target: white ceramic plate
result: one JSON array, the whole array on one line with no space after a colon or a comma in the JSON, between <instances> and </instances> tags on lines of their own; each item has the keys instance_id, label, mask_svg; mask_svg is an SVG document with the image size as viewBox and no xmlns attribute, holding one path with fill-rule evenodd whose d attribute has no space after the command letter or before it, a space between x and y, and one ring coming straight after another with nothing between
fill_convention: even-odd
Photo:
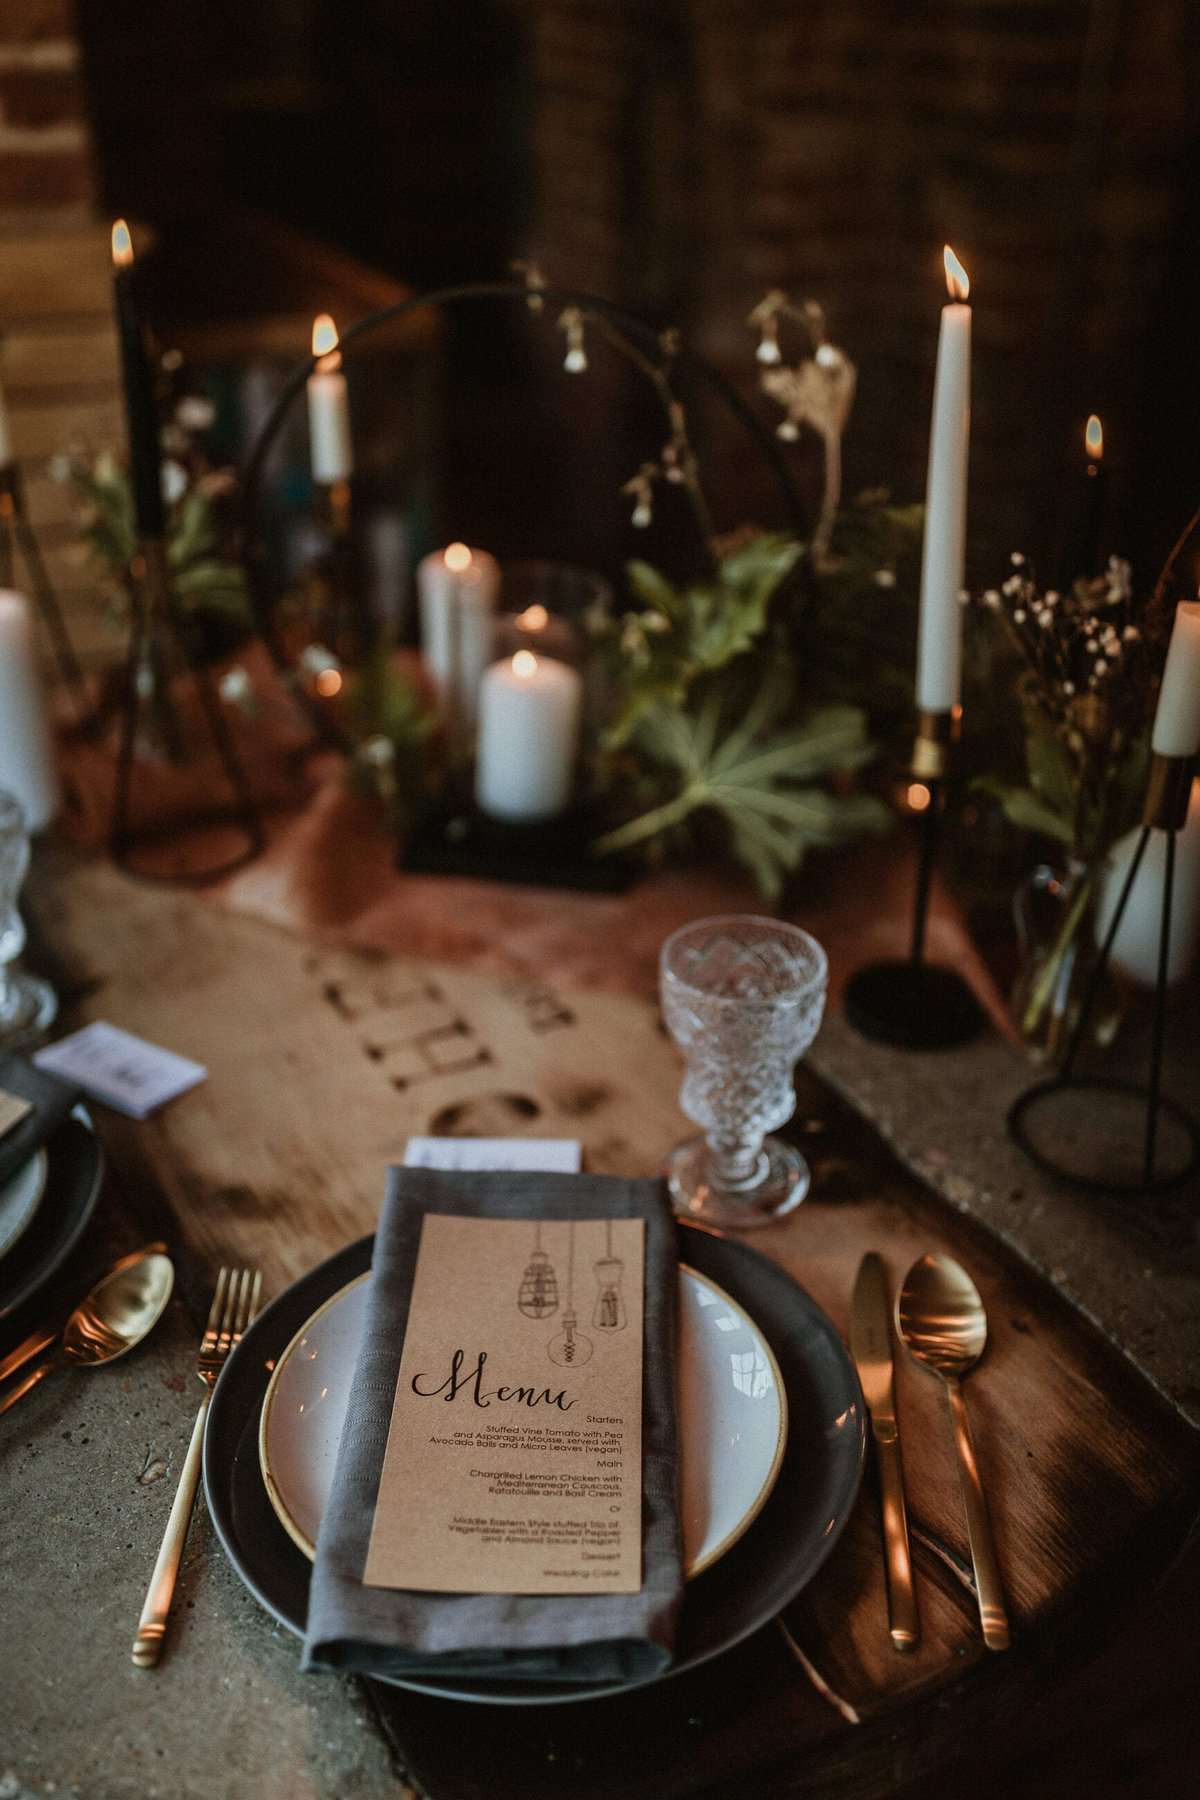
<instances>
[{"instance_id":1,"label":"white ceramic plate","mask_svg":"<svg viewBox=\"0 0 1200 1800\"><path fill-rule=\"evenodd\" d=\"M710 1566L747 1531L773 1487L787 1442L786 1395L772 1349L749 1316L720 1286L683 1265L679 1273L678 1341L681 1515L685 1571L691 1578ZM311 1316L278 1360L263 1402L259 1438L261 1473L273 1508L290 1537L310 1559L329 1492L365 1315L368 1274L345 1286Z\"/></svg>"},{"instance_id":2,"label":"white ceramic plate","mask_svg":"<svg viewBox=\"0 0 1200 1800\"><path fill-rule=\"evenodd\" d=\"M40 1148L0 1189L0 1257L5 1256L16 1244L33 1218L42 1199L45 1188L48 1164L45 1150Z\"/></svg>"}]
</instances>

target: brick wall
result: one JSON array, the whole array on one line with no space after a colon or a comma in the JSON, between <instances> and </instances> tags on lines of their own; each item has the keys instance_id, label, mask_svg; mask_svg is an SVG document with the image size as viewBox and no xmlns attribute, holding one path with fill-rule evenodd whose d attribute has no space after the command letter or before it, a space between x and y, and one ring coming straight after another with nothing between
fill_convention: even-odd
<instances>
[{"instance_id":1,"label":"brick wall","mask_svg":"<svg viewBox=\"0 0 1200 1800\"><path fill-rule=\"evenodd\" d=\"M93 164L79 75L79 59L70 0L5 0L0 10L0 226L39 220L82 222L88 215L93 193Z\"/></svg>"},{"instance_id":2,"label":"brick wall","mask_svg":"<svg viewBox=\"0 0 1200 1800\"><path fill-rule=\"evenodd\" d=\"M111 298L108 227L95 222L92 148L80 84L79 61L70 0L0 0L0 374L7 400L14 452L21 467L31 517L76 643L85 661L108 661L118 646L109 620L102 614L75 550L75 511L66 490L47 476L51 457L75 444L97 448L120 444L123 434ZM17 582L28 579L18 558Z\"/></svg>"},{"instance_id":3,"label":"brick wall","mask_svg":"<svg viewBox=\"0 0 1200 1800\"><path fill-rule=\"evenodd\" d=\"M899 6L895 0L662 0L522 0L535 51L538 206L532 238L551 272L672 318L749 391L754 373L742 319L770 286L824 301L836 336L860 365L859 397L846 452L851 484L890 482L906 497L922 491L944 240L954 244L972 273L976 345L971 545L976 575L987 575L1014 544L1050 547L1063 483L1076 467L1084 417L1095 408L1107 421L1118 535L1154 537L1137 510L1158 506L1168 541L1191 480L1180 472L1181 445L1171 446L1178 498L1146 493L1144 444L1155 439L1156 408L1171 406L1170 362L1154 329L1164 293L1198 282L1181 221L1196 113L1199 20L1186 0L1123 9L1113 0L932 0ZM771 497L731 438L717 449L721 496L732 517L769 507Z\"/></svg>"}]
</instances>

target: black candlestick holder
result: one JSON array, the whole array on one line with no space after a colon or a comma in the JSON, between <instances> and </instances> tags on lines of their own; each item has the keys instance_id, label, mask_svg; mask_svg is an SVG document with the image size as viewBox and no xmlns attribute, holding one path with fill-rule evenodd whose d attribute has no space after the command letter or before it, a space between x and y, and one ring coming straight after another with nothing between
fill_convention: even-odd
<instances>
[{"instance_id":1,"label":"black candlestick holder","mask_svg":"<svg viewBox=\"0 0 1200 1800\"><path fill-rule=\"evenodd\" d=\"M954 970L926 960L925 943L930 890L937 857L940 819L945 803L948 766L960 727L961 707L941 711L921 710L912 763L913 777L928 789L929 801L920 817L919 849L910 951L908 959L883 962L858 970L847 983L844 1005L850 1024L867 1037L908 1049L938 1049L956 1046L977 1037L984 1025L984 1014L965 980Z\"/></svg>"},{"instance_id":2,"label":"black candlestick holder","mask_svg":"<svg viewBox=\"0 0 1200 1800\"><path fill-rule=\"evenodd\" d=\"M81 667L70 638L64 617L29 518L19 469L15 461L0 466L0 586L10 587L14 584L17 552L21 554L27 574L30 593L47 632L60 679L70 691L78 720L82 724L91 719L91 710Z\"/></svg>"},{"instance_id":3,"label":"black candlestick holder","mask_svg":"<svg viewBox=\"0 0 1200 1800\"><path fill-rule=\"evenodd\" d=\"M109 850L117 864L142 879L198 886L228 875L254 859L265 846L264 830L209 672L191 657L171 592L165 546L161 538L146 539L127 582L131 611L131 630L125 675ZM181 688L188 677L229 797L225 807L208 807L189 820L137 826L129 819L138 738L151 726L165 763L178 767L188 763L188 728L175 708L171 685L177 671ZM154 846L162 841L171 855L181 828L222 824L237 827L241 845L230 855L202 868L169 869L153 861Z\"/></svg>"},{"instance_id":4,"label":"black candlestick holder","mask_svg":"<svg viewBox=\"0 0 1200 1800\"><path fill-rule=\"evenodd\" d=\"M1017 1098L1008 1114L1008 1130L1023 1152L1044 1172L1083 1189L1099 1193L1155 1194L1179 1185L1200 1169L1200 1129L1184 1108L1161 1092L1161 1086L1176 837L1187 818L1195 758L1153 755L1141 834L1088 984L1061 1068L1056 1075L1032 1085ZM1107 1077L1077 1075L1075 1071L1097 997L1152 830L1166 833L1165 862L1147 1085ZM1131 1163L1120 1124L1129 1101L1143 1114L1139 1159ZM1175 1155L1161 1168L1158 1153L1164 1125L1172 1132ZM1072 1102L1082 1102L1086 1127L1077 1134L1070 1129L1068 1115ZM1081 1145L1081 1160L1072 1160L1071 1148ZM1100 1120L1104 1122L1103 1143L1098 1151ZM1034 1136L1039 1118L1043 1135Z\"/></svg>"}]
</instances>

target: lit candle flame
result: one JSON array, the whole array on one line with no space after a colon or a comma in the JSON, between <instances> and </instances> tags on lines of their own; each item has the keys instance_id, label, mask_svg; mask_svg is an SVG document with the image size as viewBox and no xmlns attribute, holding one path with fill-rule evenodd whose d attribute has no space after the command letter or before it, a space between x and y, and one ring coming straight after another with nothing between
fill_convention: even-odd
<instances>
[{"instance_id":1,"label":"lit candle flame","mask_svg":"<svg viewBox=\"0 0 1200 1800\"><path fill-rule=\"evenodd\" d=\"M538 663L536 656L526 650L519 650L512 658L512 669L514 674L524 679L528 679L537 673Z\"/></svg>"},{"instance_id":2,"label":"lit candle flame","mask_svg":"<svg viewBox=\"0 0 1200 1800\"><path fill-rule=\"evenodd\" d=\"M523 630L530 632L539 632L545 629L549 620L549 615L545 606L539 603L534 603L529 606L516 617L516 624Z\"/></svg>"},{"instance_id":3,"label":"lit candle flame","mask_svg":"<svg viewBox=\"0 0 1200 1800\"><path fill-rule=\"evenodd\" d=\"M1100 418L1093 413L1088 419L1085 430L1085 453L1090 461L1098 462L1102 459L1104 451L1103 429Z\"/></svg>"},{"instance_id":4,"label":"lit candle flame","mask_svg":"<svg viewBox=\"0 0 1200 1800\"><path fill-rule=\"evenodd\" d=\"M970 287L969 278L965 269L953 250L949 245L944 245L944 262L947 287L952 300L961 302L967 299Z\"/></svg>"},{"instance_id":5,"label":"lit candle flame","mask_svg":"<svg viewBox=\"0 0 1200 1800\"><path fill-rule=\"evenodd\" d=\"M924 783L914 782L908 785L905 796L909 809L916 813L923 812L929 808L932 797L930 789Z\"/></svg>"},{"instance_id":6,"label":"lit candle flame","mask_svg":"<svg viewBox=\"0 0 1200 1800\"><path fill-rule=\"evenodd\" d=\"M468 546L461 542L454 542L446 549L444 556L445 566L453 573L463 573L471 566L472 554Z\"/></svg>"},{"instance_id":7,"label":"lit candle flame","mask_svg":"<svg viewBox=\"0 0 1200 1800\"><path fill-rule=\"evenodd\" d=\"M112 261L117 268L128 268L135 261L131 235L127 222L123 219L117 219L113 224L111 234Z\"/></svg>"},{"instance_id":8,"label":"lit candle flame","mask_svg":"<svg viewBox=\"0 0 1200 1800\"><path fill-rule=\"evenodd\" d=\"M312 332L312 355L318 359L317 368L323 372L337 371L341 364L338 333L333 318L327 314L321 314L314 320Z\"/></svg>"}]
</instances>

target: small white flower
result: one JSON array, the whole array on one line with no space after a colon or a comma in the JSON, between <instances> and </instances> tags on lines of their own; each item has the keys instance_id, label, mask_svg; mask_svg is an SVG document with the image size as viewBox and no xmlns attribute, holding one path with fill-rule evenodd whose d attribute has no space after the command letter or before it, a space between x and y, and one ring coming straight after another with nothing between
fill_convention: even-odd
<instances>
[{"instance_id":1,"label":"small white flower","mask_svg":"<svg viewBox=\"0 0 1200 1800\"><path fill-rule=\"evenodd\" d=\"M822 343L816 350L814 359L818 366L830 370L840 367L842 363L842 355L836 347L828 343Z\"/></svg>"},{"instance_id":2,"label":"small white flower","mask_svg":"<svg viewBox=\"0 0 1200 1800\"><path fill-rule=\"evenodd\" d=\"M588 366L586 353L582 346L574 346L568 350L564 358L563 368L568 372L575 373L585 372Z\"/></svg>"},{"instance_id":3,"label":"small white flower","mask_svg":"<svg viewBox=\"0 0 1200 1800\"><path fill-rule=\"evenodd\" d=\"M985 591L982 597L982 601L985 606L991 610L995 611L1000 609L1001 605L1001 600L999 592L993 588Z\"/></svg>"},{"instance_id":4,"label":"small white flower","mask_svg":"<svg viewBox=\"0 0 1200 1800\"><path fill-rule=\"evenodd\" d=\"M785 419L777 428L777 436L786 441L796 441L799 436L799 429L796 423L790 419Z\"/></svg>"},{"instance_id":5,"label":"small white flower","mask_svg":"<svg viewBox=\"0 0 1200 1800\"><path fill-rule=\"evenodd\" d=\"M651 505L645 501L641 501L635 507L632 514L632 523L636 528L643 529L650 525L652 517Z\"/></svg>"},{"instance_id":6,"label":"small white flower","mask_svg":"<svg viewBox=\"0 0 1200 1800\"><path fill-rule=\"evenodd\" d=\"M1026 558L1024 554L1018 551L1013 551L1010 556L1010 561L1014 567L1021 567L1026 563Z\"/></svg>"},{"instance_id":7,"label":"small white flower","mask_svg":"<svg viewBox=\"0 0 1200 1800\"><path fill-rule=\"evenodd\" d=\"M1026 619L1026 611L1022 608L1016 608L1013 613L1014 622L1018 624L1023 624Z\"/></svg>"},{"instance_id":8,"label":"small white flower","mask_svg":"<svg viewBox=\"0 0 1200 1800\"><path fill-rule=\"evenodd\" d=\"M1094 673L1098 676L1103 676L1107 671L1108 665L1103 658L1098 658L1095 664Z\"/></svg>"},{"instance_id":9,"label":"small white flower","mask_svg":"<svg viewBox=\"0 0 1200 1800\"><path fill-rule=\"evenodd\" d=\"M1041 629L1046 630L1050 629L1053 623L1053 615L1047 608L1038 614L1038 622Z\"/></svg>"},{"instance_id":10,"label":"small white flower","mask_svg":"<svg viewBox=\"0 0 1200 1800\"><path fill-rule=\"evenodd\" d=\"M781 361L781 353L778 343L774 338L764 334L759 343L756 350L756 359L763 365L778 365Z\"/></svg>"},{"instance_id":11,"label":"small white flower","mask_svg":"<svg viewBox=\"0 0 1200 1800\"><path fill-rule=\"evenodd\" d=\"M1076 692L1075 685L1071 680L1065 680L1062 685L1062 692L1069 697L1073 696Z\"/></svg>"},{"instance_id":12,"label":"small white flower","mask_svg":"<svg viewBox=\"0 0 1200 1800\"><path fill-rule=\"evenodd\" d=\"M186 470L179 463L169 459L161 464L161 484L163 497L168 505L174 505L188 489L188 478Z\"/></svg>"},{"instance_id":13,"label":"small white flower","mask_svg":"<svg viewBox=\"0 0 1200 1800\"><path fill-rule=\"evenodd\" d=\"M644 631L653 634L661 634L667 632L671 629L671 622L664 614L657 610L647 610L640 615L640 622Z\"/></svg>"},{"instance_id":14,"label":"small white flower","mask_svg":"<svg viewBox=\"0 0 1200 1800\"><path fill-rule=\"evenodd\" d=\"M1021 578L1014 575L1006 579L1002 586L1002 592L1010 598L1021 592L1022 586Z\"/></svg>"},{"instance_id":15,"label":"small white flower","mask_svg":"<svg viewBox=\"0 0 1200 1800\"><path fill-rule=\"evenodd\" d=\"M1133 625L1129 625L1124 628L1123 636L1126 642L1131 642L1138 641L1140 637L1140 633L1137 627Z\"/></svg>"},{"instance_id":16,"label":"small white flower","mask_svg":"<svg viewBox=\"0 0 1200 1800\"><path fill-rule=\"evenodd\" d=\"M336 656L325 646L318 644L306 646L299 656L299 664L307 673L318 675L326 671L339 669L340 665Z\"/></svg>"},{"instance_id":17,"label":"small white flower","mask_svg":"<svg viewBox=\"0 0 1200 1800\"><path fill-rule=\"evenodd\" d=\"M361 754L366 761L378 768L389 767L395 760L395 747L392 741L383 735L376 735L363 744Z\"/></svg>"},{"instance_id":18,"label":"small white flower","mask_svg":"<svg viewBox=\"0 0 1200 1800\"><path fill-rule=\"evenodd\" d=\"M189 395L182 398L175 407L175 421L186 430L195 432L204 431L210 428L215 420L216 412L214 404L206 397L198 395Z\"/></svg>"},{"instance_id":19,"label":"small white flower","mask_svg":"<svg viewBox=\"0 0 1200 1800\"><path fill-rule=\"evenodd\" d=\"M1058 603L1060 596L1056 590L1048 590L1044 597L1044 601L1047 608L1054 608Z\"/></svg>"},{"instance_id":20,"label":"small white flower","mask_svg":"<svg viewBox=\"0 0 1200 1800\"><path fill-rule=\"evenodd\" d=\"M240 704L249 699L252 691L249 675L244 668L237 666L227 671L221 678L218 685L219 696L228 704Z\"/></svg>"},{"instance_id":21,"label":"small white flower","mask_svg":"<svg viewBox=\"0 0 1200 1800\"><path fill-rule=\"evenodd\" d=\"M883 589L894 589L896 585L896 576L893 570L885 567L875 571L873 578L875 585Z\"/></svg>"}]
</instances>

